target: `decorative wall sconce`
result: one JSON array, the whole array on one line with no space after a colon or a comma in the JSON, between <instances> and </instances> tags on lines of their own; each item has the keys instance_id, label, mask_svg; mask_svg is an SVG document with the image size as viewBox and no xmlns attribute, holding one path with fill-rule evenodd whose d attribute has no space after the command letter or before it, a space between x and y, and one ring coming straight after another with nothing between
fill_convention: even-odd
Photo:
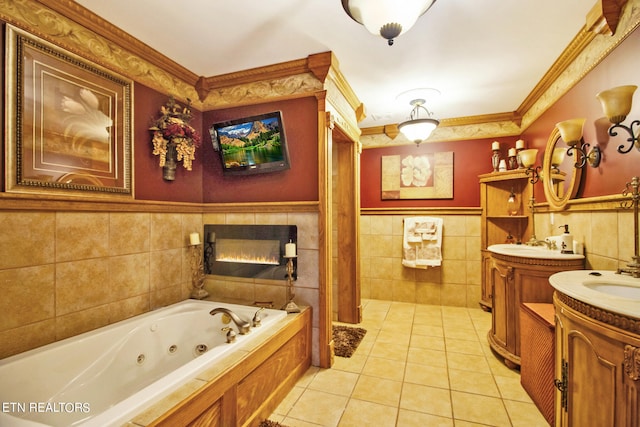
<instances>
[{"instance_id":1,"label":"decorative wall sconce","mask_svg":"<svg viewBox=\"0 0 640 427\"><path fill-rule=\"evenodd\" d=\"M637 86L633 85L626 85L617 87L598 93L596 96L601 102L604 113L612 124L608 132L610 136L617 136L616 129L620 128L625 130L630 136L627 140L630 144L626 149L624 144L618 146L617 151L622 154L629 153L634 146L640 151L639 137L636 133L636 127L640 125L640 120L633 120L629 126L621 124L630 112L632 105L632 98ZM616 272L620 274L624 273L632 275L635 278L640 278L640 244L638 218L638 206L640 202L640 177L634 176L631 181L627 183L625 189L622 193L623 196L631 196L631 201L622 202L621 207L626 208L633 207L634 228L634 254L630 263L627 264L627 268L621 268Z\"/></svg>"},{"instance_id":2,"label":"decorative wall sconce","mask_svg":"<svg viewBox=\"0 0 640 427\"><path fill-rule=\"evenodd\" d=\"M636 127L640 125L640 120L633 120L629 126L621 124L626 118L631 111L633 94L638 87L634 85L628 85L616 87L599 93L595 96L600 100L604 112L606 116L613 125L609 129L609 136L617 136L616 128L624 129L631 136L626 141L631 143L627 149L621 144L617 149L619 153L624 154L628 153L634 145L640 152L639 136L636 133Z\"/></svg>"},{"instance_id":3,"label":"decorative wall sconce","mask_svg":"<svg viewBox=\"0 0 640 427\"><path fill-rule=\"evenodd\" d=\"M520 159L523 166L526 169L525 172L528 177L530 176L530 183L534 184L538 182L540 178L540 172L541 166L533 166L535 162L537 157L538 149L525 149L527 150L522 150L519 154Z\"/></svg>"},{"instance_id":4,"label":"decorative wall sconce","mask_svg":"<svg viewBox=\"0 0 640 427\"><path fill-rule=\"evenodd\" d=\"M560 133L561 138L569 147L565 154L571 157L574 153L580 153L580 157L576 154L576 161L574 165L575 168L583 168L587 162L594 168L599 166L601 159L601 150L597 145L588 150L590 144L584 142L583 137L583 127L586 119L582 118L572 119L557 123L556 126Z\"/></svg>"}]
</instances>

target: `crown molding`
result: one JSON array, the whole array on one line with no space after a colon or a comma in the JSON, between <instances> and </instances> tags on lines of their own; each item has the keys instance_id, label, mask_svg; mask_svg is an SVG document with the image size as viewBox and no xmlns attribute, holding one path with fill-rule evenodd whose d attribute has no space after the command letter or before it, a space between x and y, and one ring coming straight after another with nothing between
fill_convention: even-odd
<instances>
[{"instance_id":1,"label":"crown molding","mask_svg":"<svg viewBox=\"0 0 640 427\"><path fill-rule=\"evenodd\" d=\"M46 7L62 15L83 27L89 29L96 34L112 43L121 46L126 46L127 50L181 80L192 85L198 80L198 76L184 67L105 20L76 2L72 0L34 0Z\"/></svg>"}]
</instances>

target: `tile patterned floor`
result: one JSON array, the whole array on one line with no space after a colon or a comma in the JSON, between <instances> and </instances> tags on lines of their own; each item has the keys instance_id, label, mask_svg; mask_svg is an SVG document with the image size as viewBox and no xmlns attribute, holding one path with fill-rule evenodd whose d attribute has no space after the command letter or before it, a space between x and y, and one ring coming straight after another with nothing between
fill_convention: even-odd
<instances>
[{"instance_id":1,"label":"tile patterned floor","mask_svg":"<svg viewBox=\"0 0 640 427\"><path fill-rule=\"evenodd\" d=\"M363 323L359 325L369 331L352 358L337 358L332 369L311 368L269 418L291 427L325 426L330 427L402 426L439 427L504 426L524 427L549 426L521 386L519 372L508 369L491 351L485 338L490 327L491 315L479 309L422 305L373 300L365 300L364 305Z\"/></svg>"}]
</instances>

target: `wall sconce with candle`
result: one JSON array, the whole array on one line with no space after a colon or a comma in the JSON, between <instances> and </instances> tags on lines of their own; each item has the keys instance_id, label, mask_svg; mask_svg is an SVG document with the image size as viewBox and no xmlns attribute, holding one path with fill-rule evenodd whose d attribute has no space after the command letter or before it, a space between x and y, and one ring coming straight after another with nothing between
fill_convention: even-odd
<instances>
[{"instance_id":1,"label":"wall sconce with candle","mask_svg":"<svg viewBox=\"0 0 640 427\"><path fill-rule=\"evenodd\" d=\"M192 279L192 289L190 297L196 299L205 299L209 294L204 288L204 280L205 280L203 268L203 255L202 257L200 234L196 232L194 232L189 235L190 246L189 244L189 249Z\"/></svg>"},{"instance_id":2,"label":"wall sconce with candle","mask_svg":"<svg viewBox=\"0 0 640 427\"><path fill-rule=\"evenodd\" d=\"M599 166L601 159L601 150L597 145L592 147L588 152L589 144L584 142L583 137L583 129L586 119L582 118L576 118L557 123L556 127L559 131L562 139L569 147L566 152L567 157L576 154L576 161L574 165L575 168L583 168L587 162L594 168Z\"/></svg>"},{"instance_id":3,"label":"wall sconce with candle","mask_svg":"<svg viewBox=\"0 0 640 427\"><path fill-rule=\"evenodd\" d=\"M297 249L296 244L291 241L285 244L285 251L284 258L287 258L286 270L287 274L287 297L286 295L287 303L281 308L288 313L299 313L301 310L293 300L295 296L294 288L293 283L293 275L294 271L293 262L293 258L297 258Z\"/></svg>"}]
</instances>

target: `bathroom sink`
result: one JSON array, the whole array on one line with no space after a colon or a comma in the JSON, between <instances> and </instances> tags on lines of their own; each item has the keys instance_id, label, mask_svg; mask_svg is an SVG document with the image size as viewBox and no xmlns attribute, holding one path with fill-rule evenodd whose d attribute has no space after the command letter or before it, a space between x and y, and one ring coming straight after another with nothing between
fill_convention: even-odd
<instances>
[{"instance_id":1,"label":"bathroom sink","mask_svg":"<svg viewBox=\"0 0 640 427\"><path fill-rule=\"evenodd\" d=\"M640 319L640 279L626 275L618 274L614 271L575 270L557 273L549 277L549 281L553 288L560 292L577 300L608 311Z\"/></svg>"},{"instance_id":2,"label":"bathroom sink","mask_svg":"<svg viewBox=\"0 0 640 427\"><path fill-rule=\"evenodd\" d=\"M585 256L577 254L566 254L562 253L558 250L550 250L545 246L532 246L521 244L496 244L488 247L487 249L491 252L499 254L527 258L550 259L570 260L581 259Z\"/></svg>"},{"instance_id":3,"label":"bathroom sink","mask_svg":"<svg viewBox=\"0 0 640 427\"><path fill-rule=\"evenodd\" d=\"M640 300L640 286L631 286L613 283L593 282L586 281L582 284L586 287L596 291L604 293L611 296L624 298L636 300Z\"/></svg>"}]
</instances>

